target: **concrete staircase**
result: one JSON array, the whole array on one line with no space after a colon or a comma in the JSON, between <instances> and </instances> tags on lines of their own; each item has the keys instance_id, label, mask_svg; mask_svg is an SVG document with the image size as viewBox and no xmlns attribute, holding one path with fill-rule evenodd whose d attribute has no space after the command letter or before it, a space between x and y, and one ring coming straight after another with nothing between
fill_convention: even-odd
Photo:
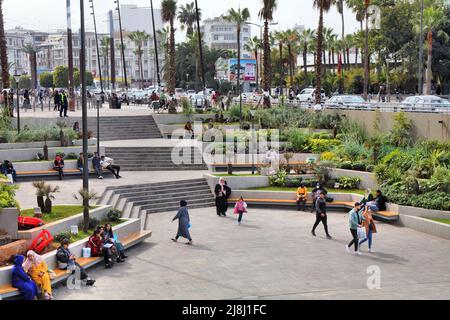
<instances>
[{"instance_id":1,"label":"concrete staircase","mask_svg":"<svg viewBox=\"0 0 450 320\"><path fill-rule=\"evenodd\" d=\"M100 116L100 137L101 141L126 140L149 139L158 139L163 137L157 125L151 115L147 116L112 116L108 117ZM88 117L88 130L92 130L96 138L97 135L97 121L96 117ZM70 118L70 125L71 127L76 120L80 123L80 127L82 127L81 118Z\"/></svg>"},{"instance_id":2,"label":"concrete staircase","mask_svg":"<svg viewBox=\"0 0 450 320\"><path fill-rule=\"evenodd\" d=\"M114 159L114 164L121 166L121 170L126 171L162 171L185 170L207 170L207 167L203 160L201 152L195 147L190 147L190 161L185 161L189 163L185 163L177 164L172 161L172 147L107 147L105 150L106 155ZM181 153L180 157L182 157L182 152Z\"/></svg>"},{"instance_id":3,"label":"concrete staircase","mask_svg":"<svg viewBox=\"0 0 450 320\"><path fill-rule=\"evenodd\" d=\"M145 229L148 215L161 212L172 212L175 214L179 207L180 200L187 200L189 209L207 207L215 205L215 200L210 188L205 179L193 179L191 180L185 180L146 184L118 186L116 187L107 187L101 197L99 203L108 204L117 209L123 211L123 218L140 218Z\"/></svg>"}]
</instances>

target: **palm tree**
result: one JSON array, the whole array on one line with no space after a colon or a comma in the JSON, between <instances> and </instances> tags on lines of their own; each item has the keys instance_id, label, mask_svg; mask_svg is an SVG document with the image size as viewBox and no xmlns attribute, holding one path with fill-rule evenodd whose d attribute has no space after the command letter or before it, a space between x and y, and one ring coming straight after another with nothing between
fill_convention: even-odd
<instances>
[{"instance_id":1,"label":"palm tree","mask_svg":"<svg viewBox=\"0 0 450 320\"><path fill-rule=\"evenodd\" d=\"M162 66L163 74L163 79L167 84L169 80L168 75L168 69L167 64L169 60L169 36L170 32L168 28L163 28L159 30L157 30L157 34L160 40L164 50L164 63L166 63Z\"/></svg>"},{"instance_id":2,"label":"palm tree","mask_svg":"<svg viewBox=\"0 0 450 320\"><path fill-rule=\"evenodd\" d=\"M100 48L100 53L104 60L104 64L103 64L106 69L106 71L105 73L108 85L108 90L109 88L110 73L109 68L109 57L110 43L110 39L107 37L105 37L101 39Z\"/></svg>"},{"instance_id":3,"label":"palm tree","mask_svg":"<svg viewBox=\"0 0 450 320\"><path fill-rule=\"evenodd\" d=\"M256 61L256 91L259 92L259 72L260 72L259 68L259 64L258 60L260 59L258 52L262 47L262 42L260 38L256 36L254 37L249 39L245 45L244 44L244 49L254 54Z\"/></svg>"},{"instance_id":4,"label":"palm tree","mask_svg":"<svg viewBox=\"0 0 450 320\"><path fill-rule=\"evenodd\" d=\"M317 32L317 42L316 61L315 65L316 71L316 84L315 101L318 105L321 101L322 77L322 62L323 42L324 38L323 31L324 27L323 22L323 16L324 12L328 12L330 10L333 0L314 0L314 7L319 8L319 20Z\"/></svg>"},{"instance_id":5,"label":"palm tree","mask_svg":"<svg viewBox=\"0 0 450 320\"><path fill-rule=\"evenodd\" d=\"M336 3L337 9L338 11L341 16L341 24L342 28L341 32L342 40L345 36L345 28L344 11L344 0L335 0L335 5Z\"/></svg>"},{"instance_id":6,"label":"palm tree","mask_svg":"<svg viewBox=\"0 0 450 320\"><path fill-rule=\"evenodd\" d=\"M334 36L334 30L331 28L324 28L323 33L324 44L323 45L323 60L324 70L326 70L327 63L326 54L327 50L330 51L330 47L332 40L332 39ZM328 61L328 64L332 63L330 62L332 61Z\"/></svg>"},{"instance_id":7,"label":"palm tree","mask_svg":"<svg viewBox=\"0 0 450 320\"><path fill-rule=\"evenodd\" d=\"M185 28L186 30L186 36L192 36L194 33L194 24L196 21L196 15L195 4L196 3L192 2L191 3L187 3L185 6L181 4L177 17L181 25L181 29L183 32ZM199 14L201 19L201 11L199 8Z\"/></svg>"},{"instance_id":8,"label":"palm tree","mask_svg":"<svg viewBox=\"0 0 450 320\"><path fill-rule=\"evenodd\" d=\"M289 29L285 31L285 38L287 42L288 54L290 85L293 87L296 56L294 53L297 44L299 40L299 35L297 31L295 30Z\"/></svg>"},{"instance_id":9,"label":"palm tree","mask_svg":"<svg viewBox=\"0 0 450 320\"><path fill-rule=\"evenodd\" d=\"M128 35L129 39L134 42L137 48L132 52L138 57L138 63L140 78L140 84L141 90L143 87L143 67L142 56L144 52L143 48L143 43L151 37L143 31L134 31Z\"/></svg>"},{"instance_id":10,"label":"palm tree","mask_svg":"<svg viewBox=\"0 0 450 320\"><path fill-rule=\"evenodd\" d=\"M284 67L283 50L284 44L286 41L285 34L283 31L277 32L279 31L275 31L274 34L274 38L275 40L278 44L279 53L279 57L280 63L279 61L280 75L280 85L279 83L280 89L280 94L281 98L283 96L284 78Z\"/></svg>"},{"instance_id":11,"label":"palm tree","mask_svg":"<svg viewBox=\"0 0 450 320\"><path fill-rule=\"evenodd\" d=\"M3 0L0 0L0 64L2 71L1 77L3 86L3 88L9 88L10 84L10 79L8 65L7 46L4 28L3 9Z\"/></svg>"},{"instance_id":12,"label":"palm tree","mask_svg":"<svg viewBox=\"0 0 450 320\"><path fill-rule=\"evenodd\" d=\"M425 90L424 94L429 95L431 94L432 72L432 65L433 33L442 38L446 41L448 41L450 37L447 33L440 28L447 23L449 19L446 15L443 6L439 6L435 3L435 6L430 6L424 10L423 23L425 32L427 32L427 59L426 82ZM435 2L439 2L439 0Z\"/></svg>"},{"instance_id":13,"label":"palm tree","mask_svg":"<svg viewBox=\"0 0 450 320\"><path fill-rule=\"evenodd\" d=\"M309 28L302 31L299 36L300 36L300 43L302 44L303 48L303 64L305 79L306 80L308 75L307 66L307 55L309 52L309 48L310 44L313 40L315 37L315 31Z\"/></svg>"},{"instance_id":14,"label":"palm tree","mask_svg":"<svg viewBox=\"0 0 450 320\"><path fill-rule=\"evenodd\" d=\"M234 8L230 8L227 14L224 18L227 20L236 24L237 46L237 88L237 92L240 98L240 122L242 125L242 99L240 82L241 66L241 28L243 24L247 22L250 17L250 13L248 8L241 9L235 10Z\"/></svg>"},{"instance_id":15,"label":"palm tree","mask_svg":"<svg viewBox=\"0 0 450 320\"><path fill-rule=\"evenodd\" d=\"M264 72L263 87L265 91L270 92L271 84L271 66L270 51L269 28L269 22L273 21L273 14L277 7L277 0L262 0L263 7L260 9L259 14L260 19L265 21L264 22L263 50L264 52L264 64L263 62ZM263 104L267 107L270 107L270 99L265 99Z\"/></svg>"},{"instance_id":16,"label":"palm tree","mask_svg":"<svg viewBox=\"0 0 450 320\"><path fill-rule=\"evenodd\" d=\"M356 19L360 24L360 31L363 31L363 24L365 17L365 2L361 0L346 0L347 6L352 9L353 12L355 13Z\"/></svg>"},{"instance_id":17,"label":"palm tree","mask_svg":"<svg viewBox=\"0 0 450 320\"><path fill-rule=\"evenodd\" d=\"M170 27L169 44L169 60L168 67L169 65L168 74L168 78L167 87L169 94L174 94L175 88L176 78L175 80L176 74L176 68L175 45L175 36L174 21L176 16L177 8L177 0L163 0L161 4L162 10L162 16L163 22L168 22Z\"/></svg>"},{"instance_id":18,"label":"palm tree","mask_svg":"<svg viewBox=\"0 0 450 320\"><path fill-rule=\"evenodd\" d=\"M80 189L77 194L74 194L73 197L77 200L82 200L83 206L83 232L87 233L89 228L90 215L89 210L92 207L89 205L90 201L95 201L99 199L100 198L97 193L97 192L93 191L89 191L85 189Z\"/></svg>"},{"instance_id":19,"label":"palm tree","mask_svg":"<svg viewBox=\"0 0 450 320\"><path fill-rule=\"evenodd\" d=\"M336 46L337 40L337 35L331 32L332 33L328 33L325 37L326 46L328 50L328 64L333 66L332 68L334 73L335 69L335 53L337 45ZM333 31L332 29L329 30Z\"/></svg>"},{"instance_id":20,"label":"palm tree","mask_svg":"<svg viewBox=\"0 0 450 320\"><path fill-rule=\"evenodd\" d=\"M31 79L32 85L32 89L36 89L37 87L37 52L41 51L37 48L37 47L30 43L27 43L22 49L23 51L29 55L30 69Z\"/></svg>"}]
</instances>

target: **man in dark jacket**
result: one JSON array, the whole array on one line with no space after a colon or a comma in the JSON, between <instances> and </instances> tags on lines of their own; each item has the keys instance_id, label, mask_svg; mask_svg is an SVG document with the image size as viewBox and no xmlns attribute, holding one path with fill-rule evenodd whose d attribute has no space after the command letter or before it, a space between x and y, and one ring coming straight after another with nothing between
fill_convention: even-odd
<instances>
[{"instance_id":1,"label":"man in dark jacket","mask_svg":"<svg viewBox=\"0 0 450 320\"><path fill-rule=\"evenodd\" d=\"M55 90L54 97L54 111L60 111L61 101L61 96L59 92L57 91L59 90Z\"/></svg>"},{"instance_id":2,"label":"man in dark jacket","mask_svg":"<svg viewBox=\"0 0 450 320\"><path fill-rule=\"evenodd\" d=\"M316 219L315 223L311 232L313 236L316 236L315 231L315 230L321 221L323 223L327 239L331 239L333 238L329 235L327 223L327 212L326 214L327 207L324 193L320 193L319 197L317 198L315 206L316 210Z\"/></svg>"},{"instance_id":3,"label":"man in dark jacket","mask_svg":"<svg viewBox=\"0 0 450 320\"><path fill-rule=\"evenodd\" d=\"M61 102L60 113L60 117L63 117L63 113L65 118L69 116L67 115L68 107L68 99L67 95L63 90L61 93Z\"/></svg>"},{"instance_id":4,"label":"man in dark jacket","mask_svg":"<svg viewBox=\"0 0 450 320\"><path fill-rule=\"evenodd\" d=\"M69 239L65 239L61 242L61 246L57 249L56 256L58 268L62 270L72 270L72 274L76 272L76 269L78 269L80 273L80 279L87 284L85 285L92 286L95 282L95 280L90 279L87 273L84 268L77 263L76 258L69 250Z\"/></svg>"},{"instance_id":5,"label":"man in dark jacket","mask_svg":"<svg viewBox=\"0 0 450 320\"><path fill-rule=\"evenodd\" d=\"M98 153L96 152L95 151L94 156L92 159L92 163L96 174L98 178L99 179L103 179L102 172L103 174L101 163L101 159Z\"/></svg>"},{"instance_id":6,"label":"man in dark jacket","mask_svg":"<svg viewBox=\"0 0 450 320\"><path fill-rule=\"evenodd\" d=\"M385 211L386 209L387 198L382 194L381 190L378 190L377 189L375 199L374 197L373 201L367 203L367 204L372 211Z\"/></svg>"}]
</instances>

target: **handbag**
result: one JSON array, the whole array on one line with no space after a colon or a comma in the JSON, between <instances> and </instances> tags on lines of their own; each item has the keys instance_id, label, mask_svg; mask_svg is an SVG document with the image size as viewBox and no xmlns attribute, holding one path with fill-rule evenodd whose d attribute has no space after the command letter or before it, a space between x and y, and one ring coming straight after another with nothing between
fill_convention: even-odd
<instances>
[{"instance_id":1,"label":"handbag","mask_svg":"<svg viewBox=\"0 0 450 320\"><path fill-rule=\"evenodd\" d=\"M82 254L83 258L90 258L91 256L91 248L87 247L83 248L82 249Z\"/></svg>"},{"instance_id":2,"label":"handbag","mask_svg":"<svg viewBox=\"0 0 450 320\"><path fill-rule=\"evenodd\" d=\"M363 240L367 238L366 229L365 227L358 227L357 231L358 237L361 240Z\"/></svg>"}]
</instances>

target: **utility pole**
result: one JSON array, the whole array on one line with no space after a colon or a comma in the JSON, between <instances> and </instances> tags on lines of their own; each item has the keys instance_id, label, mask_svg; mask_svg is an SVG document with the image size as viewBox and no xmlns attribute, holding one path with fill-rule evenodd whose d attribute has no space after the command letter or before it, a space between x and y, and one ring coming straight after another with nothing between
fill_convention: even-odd
<instances>
[{"instance_id":1,"label":"utility pole","mask_svg":"<svg viewBox=\"0 0 450 320\"><path fill-rule=\"evenodd\" d=\"M200 15L197 0L195 0L196 18L199 47L201 75L202 77L203 94L205 97L206 93L206 87L205 76L203 58L202 36L201 34L200 27Z\"/></svg>"},{"instance_id":2,"label":"utility pole","mask_svg":"<svg viewBox=\"0 0 450 320\"><path fill-rule=\"evenodd\" d=\"M86 55L85 30L84 13L84 0L80 0L80 41L81 39L80 48L80 74L81 94L82 116L82 138L84 162L83 163L83 188L85 195L83 198L83 205L85 209L89 207L89 200L87 196L89 189L89 168L87 159L88 147L88 135L87 110L86 87L86 63L85 59Z\"/></svg>"},{"instance_id":3,"label":"utility pole","mask_svg":"<svg viewBox=\"0 0 450 320\"><path fill-rule=\"evenodd\" d=\"M69 111L75 111L74 90L74 77L73 54L73 41L72 37L71 18L71 5L70 0L66 0L67 25L67 39L68 61L68 82L69 98L70 96L69 103Z\"/></svg>"},{"instance_id":4,"label":"utility pole","mask_svg":"<svg viewBox=\"0 0 450 320\"><path fill-rule=\"evenodd\" d=\"M365 16L366 20L365 39L365 44L364 65L364 80L363 97L366 101L368 97L369 78L370 74L369 68L370 68L369 48L368 44L369 32L369 25L368 21L369 17L368 9L370 2L370 0L365 0Z\"/></svg>"},{"instance_id":5,"label":"utility pole","mask_svg":"<svg viewBox=\"0 0 450 320\"><path fill-rule=\"evenodd\" d=\"M111 85L113 92L115 89L116 76L115 59L115 52L114 31L114 23L112 11L110 9L109 13L110 25L110 38L109 42L110 48L110 65L111 69L110 73L111 81Z\"/></svg>"},{"instance_id":6,"label":"utility pole","mask_svg":"<svg viewBox=\"0 0 450 320\"><path fill-rule=\"evenodd\" d=\"M119 22L120 33L121 43L121 49L123 66L124 78L125 86L127 92L128 90L128 85L126 69L125 55L124 53L125 47L124 49L123 35L121 19L120 6L119 0L116 0L115 3L117 3L117 7Z\"/></svg>"},{"instance_id":7,"label":"utility pole","mask_svg":"<svg viewBox=\"0 0 450 320\"><path fill-rule=\"evenodd\" d=\"M161 88L161 84L160 71L159 62L158 51L156 33L154 15L153 2L154 1L150 0L151 11L152 17L153 35L154 43L155 59L156 67L157 79L158 87L159 91Z\"/></svg>"},{"instance_id":8,"label":"utility pole","mask_svg":"<svg viewBox=\"0 0 450 320\"><path fill-rule=\"evenodd\" d=\"M94 4L93 0L88 0L91 2L91 6L93 19L95 36L98 66L100 81L101 95L104 92L102 75L101 66L101 62L99 48L98 36L97 31L96 20L95 15ZM99 155L100 153L100 118L99 109L100 107L98 102L97 104L97 151Z\"/></svg>"}]
</instances>

